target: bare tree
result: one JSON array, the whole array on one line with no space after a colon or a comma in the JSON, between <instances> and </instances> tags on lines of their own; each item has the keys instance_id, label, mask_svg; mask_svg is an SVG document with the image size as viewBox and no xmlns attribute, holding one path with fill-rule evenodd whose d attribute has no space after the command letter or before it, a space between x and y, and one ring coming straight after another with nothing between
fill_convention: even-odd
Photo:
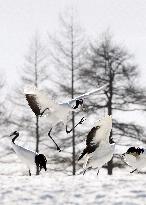
<instances>
[{"instance_id":1,"label":"bare tree","mask_svg":"<svg viewBox=\"0 0 146 205\"><path fill-rule=\"evenodd\" d=\"M6 122L7 117L7 113L8 115L6 107L6 103L4 103L6 97L5 84L4 80L1 78L0 81L0 90L1 94L0 105L0 123L1 127L0 125L1 129L1 133L3 133L3 131L2 131L4 127L2 126L5 125L7 121Z\"/></svg>"},{"instance_id":2,"label":"bare tree","mask_svg":"<svg viewBox=\"0 0 146 205\"><path fill-rule=\"evenodd\" d=\"M39 151L40 136L42 136L44 132L43 129L43 125L42 123L40 127L40 120L38 116L30 117L35 114L33 114L27 104L23 91L24 86L29 85L33 85L40 89L42 85L45 85L45 81L48 79L47 70L48 66L47 61L47 55L46 48L42 43L38 34L36 34L33 39L30 45L28 53L25 57L25 61L20 78L21 76L21 81L20 85L21 89L20 88L16 88L15 97L11 97L11 101L13 105L17 106L17 109L19 109L19 111L16 116L16 112L15 115L13 122L18 128L18 126L24 129L30 136L34 136L36 140L35 149L36 152L40 152ZM37 168L36 174L38 175L39 174L39 170Z\"/></svg>"},{"instance_id":3,"label":"bare tree","mask_svg":"<svg viewBox=\"0 0 146 205\"><path fill-rule=\"evenodd\" d=\"M61 22L60 30L55 37L51 36L49 36L50 39L53 44L53 48L50 53L51 53L52 59L54 64L58 71L56 77L57 75L55 82L59 85L59 89L62 94L74 98L76 93L79 93L78 89L80 80L78 77L78 75L80 68L84 66L84 57L86 50L86 46L85 39L83 36L83 32L81 28L78 24L75 19L75 16L72 9L72 11L70 12L60 16L60 24ZM74 176L75 175L76 169L76 158L75 143L76 145L75 136L75 128L74 130L75 122L75 116L73 112L72 113L72 125L73 129L72 136L72 164L73 168L72 172ZM67 141L69 137L68 137L66 141Z\"/></svg>"},{"instance_id":4,"label":"bare tree","mask_svg":"<svg viewBox=\"0 0 146 205\"><path fill-rule=\"evenodd\" d=\"M0 138L1 144L1 158L0 162L4 164L7 160L6 161L6 156L9 156L11 154L11 150L7 143L8 137L8 128L11 129L9 125L10 125L9 122L10 115L9 110L9 104L7 100L7 82L1 76L0 81L0 92L1 96L0 103L0 130L1 134Z\"/></svg>"},{"instance_id":5,"label":"bare tree","mask_svg":"<svg viewBox=\"0 0 146 205\"><path fill-rule=\"evenodd\" d=\"M102 109L108 114L113 116L113 128L110 136L110 140L113 137L125 136L130 137L142 137L143 131L141 127L137 125L131 123L130 125L124 122L120 122L114 118L114 113L117 112L121 115L127 112L144 109L145 94L143 90L137 87L135 82L138 77L138 68L133 62L132 56L128 54L128 52L123 48L121 46L115 45L109 33L104 33L101 41L95 42L90 45L90 49L88 55L88 65L86 68L82 69L80 75L88 87L92 86L97 83L99 85L108 84L108 87L102 95L98 96L98 101L90 102L91 107L89 111L96 112L97 108ZM108 163L108 174L112 174L113 165L112 160Z\"/></svg>"}]
</instances>

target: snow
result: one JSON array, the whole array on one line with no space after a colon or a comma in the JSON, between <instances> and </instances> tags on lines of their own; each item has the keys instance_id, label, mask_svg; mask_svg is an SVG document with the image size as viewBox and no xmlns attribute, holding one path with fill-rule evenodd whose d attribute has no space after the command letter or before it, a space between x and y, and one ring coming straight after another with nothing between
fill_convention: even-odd
<instances>
[{"instance_id":1,"label":"snow","mask_svg":"<svg viewBox=\"0 0 146 205\"><path fill-rule=\"evenodd\" d=\"M101 168L99 175L97 176L95 171L88 171L85 175L69 176L62 173L49 171L49 169L47 173L43 172L40 176L21 176L16 174L12 176L8 176L2 175L0 177L0 204L11 205L27 205L86 205L108 205L146 205L146 180L145 175L136 173L130 174L127 170L123 169L119 170L115 170L113 176L108 176L105 170Z\"/></svg>"}]
</instances>

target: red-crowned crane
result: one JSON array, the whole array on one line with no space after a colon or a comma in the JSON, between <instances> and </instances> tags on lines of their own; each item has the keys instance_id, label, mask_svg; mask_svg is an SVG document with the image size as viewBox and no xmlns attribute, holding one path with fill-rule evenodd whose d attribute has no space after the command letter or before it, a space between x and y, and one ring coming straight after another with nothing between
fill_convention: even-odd
<instances>
[{"instance_id":1,"label":"red-crowned crane","mask_svg":"<svg viewBox=\"0 0 146 205\"><path fill-rule=\"evenodd\" d=\"M132 173L136 171L140 171L142 168L146 167L146 149L137 147L138 148L134 147L131 147L126 151L127 152L121 155L124 157L124 161L130 166L134 169L129 173Z\"/></svg>"},{"instance_id":2,"label":"red-crowned crane","mask_svg":"<svg viewBox=\"0 0 146 205\"><path fill-rule=\"evenodd\" d=\"M88 134L86 140L86 146L82 153L81 154L78 160L82 159L83 157L84 161L83 168L85 173L88 168L93 168L98 170L97 173L98 174L101 167L111 160L111 159L113 156L114 151L115 147L115 143L109 138L112 127L112 116L107 115L106 117L101 120L98 121L96 125L96 126L93 127Z\"/></svg>"},{"instance_id":3,"label":"red-crowned crane","mask_svg":"<svg viewBox=\"0 0 146 205\"><path fill-rule=\"evenodd\" d=\"M62 122L66 125L66 132L69 133L74 129L68 130L67 129L67 125L68 117L71 112L76 112L80 110L78 108L82 106L83 104L83 99L88 98L93 95L103 90L107 87L107 84L105 85L94 90L81 95L75 98L68 101L69 102L58 103L50 99L49 98L45 93L40 91L34 86L27 86L24 88L24 92L29 105L32 110L35 114L37 116L42 116L44 115L48 117L49 119L49 123L51 124L51 128L48 134L51 139L53 140L56 145L58 150L61 151L60 149L53 139L50 134L52 129L57 123ZM74 128L78 125L83 123L84 120L84 116L74 127Z\"/></svg>"},{"instance_id":4,"label":"red-crowned crane","mask_svg":"<svg viewBox=\"0 0 146 205\"><path fill-rule=\"evenodd\" d=\"M28 168L29 170L29 175L31 176L30 168L34 165L36 165L39 169L40 172L42 168L46 171L47 170L46 165L47 161L45 156L43 154L39 154L30 150L23 148L23 147L16 144L15 145L15 140L19 137L19 133L18 131L14 131L10 136L15 136L12 139L12 147L18 157Z\"/></svg>"}]
</instances>

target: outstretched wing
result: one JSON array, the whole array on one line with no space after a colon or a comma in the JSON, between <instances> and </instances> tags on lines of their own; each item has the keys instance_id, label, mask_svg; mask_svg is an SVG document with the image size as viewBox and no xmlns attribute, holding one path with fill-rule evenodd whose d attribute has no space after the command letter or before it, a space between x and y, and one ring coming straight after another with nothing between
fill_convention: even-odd
<instances>
[{"instance_id":1,"label":"outstretched wing","mask_svg":"<svg viewBox=\"0 0 146 205\"><path fill-rule=\"evenodd\" d=\"M73 104L76 100L83 99L84 99L102 90L107 86L107 84L103 86L91 91L76 97L76 98L73 99L68 102L69 104Z\"/></svg>"},{"instance_id":2,"label":"outstretched wing","mask_svg":"<svg viewBox=\"0 0 146 205\"><path fill-rule=\"evenodd\" d=\"M41 107L38 102L36 95L30 94L25 94L26 99L30 107L35 114L36 115L41 115Z\"/></svg>"},{"instance_id":3,"label":"outstretched wing","mask_svg":"<svg viewBox=\"0 0 146 205\"><path fill-rule=\"evenodd\" d=\"M99 144L94 142L94 140L93 140L96 134L96 132L98 128L99 127L93 127L90 131L87 136L86 143L86 147L81 154L78 159L78 162L82 157L83 159L84 155L94 152L95 150L99 145Z\"/></svg>"},{"instance_id":4,"label":"outstretched wing","mask_svg":"<svg viewBox=\"0 0 146 205\"><path fill-rule=\"evenodd\" d=\"M98 128L94 127L90 130L90 131L87 136L86 143L87 147L88 146L92 144L94 144L96 143L92 140L95 138L96 132Z\"/></svg>"},{"instance_id":5,"label":"outstretched wing","mask_svg":"<svg viewBox=\"0 0 146 205\"><path fill-rule=\"evenodd\" d=\"M48 110L52 111L53 110L57 107L57 104L52 100L48 99L48 98L44 93L39 91L35 86L30 86L28 87L29 86L25 87L24 91L26 99L29 105L33 112L37 115L41 115L42 113L43 112L48 109Z\"/></svg>"},{"instance_id":6,"label":"outstretched wing","mask_svg":"<svg viewBox=\"0 0 146 205\"><path fill-rule=\"evenodd\" d=\"M108 115L103 119L98 121L96 126L91 129L88 134L86 138L86 147L81 154L78 160L79 160L84 157L84 155L94 152L96 149L96 148L100 146L100 144L105 143L109 143L109 138L112 127L112 117Z\"/></svg>"},{"instance_id":7,"label":"outstretched wing","mask_svg":"<svg viewBox=\"0 0 146 205\"><path fill-rule=\"evenodd\" d=\"M106 116L101 120L98 121L97 124L96 128L99 128L97 129L96 130L95 137L94 135L93 142L96 143L103 143L101 142L106 143L104 142L109 143L110 131L111 133L112 125L112 116L106 115L108 116Z\"/></svg>"}]
</instances>

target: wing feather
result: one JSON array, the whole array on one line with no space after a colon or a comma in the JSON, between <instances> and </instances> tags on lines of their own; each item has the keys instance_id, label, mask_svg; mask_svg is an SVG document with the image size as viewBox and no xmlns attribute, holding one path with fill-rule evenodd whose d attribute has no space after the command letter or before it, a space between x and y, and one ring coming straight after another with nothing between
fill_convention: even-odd
<instances>
[{"instance_id":1,"label":"wing feather","mask_svg":"<svg viewBox=\"0 0 146 205\"><path fill-rule=\"evenodd\" d=\"M76 98L73 99L68 102L70 104L74 103L75 101L80 99L84 99L94 94L95 93L100 91L104 89L107 85L108 84L105 85L100 87L94 90L88 92L76 97Z\"/></svg>"},{"instance_id":2,"label":"wing feather","mask_svg":"<svg viewBox=\"0 0 146 205\"><path fill-rule=\"evenodd\" d=\"M58 105L52 100L48 99L47 95L44 93L38 90L37 88L33 86L29 86L24 89L24 94L25 92L26 99L29 105L32 110L36 115L40 115L42 111L43 112L46 109L48 109L52 111L55 110Z\"/></svg>"},{"instance_id":3,"label":"wing feather","mask_svg":"<svg viewBox=\"0 0 146 205\"><path fill-rule=\"evenodd\" d=\"M96 131L95 137L93 138L93 142L96 143L109 143L110 131L111 133L112 125L112 116L107 115L106 117L101 120L98 121L97 124L98 129Z\"/></svg>"}]
</instances>

